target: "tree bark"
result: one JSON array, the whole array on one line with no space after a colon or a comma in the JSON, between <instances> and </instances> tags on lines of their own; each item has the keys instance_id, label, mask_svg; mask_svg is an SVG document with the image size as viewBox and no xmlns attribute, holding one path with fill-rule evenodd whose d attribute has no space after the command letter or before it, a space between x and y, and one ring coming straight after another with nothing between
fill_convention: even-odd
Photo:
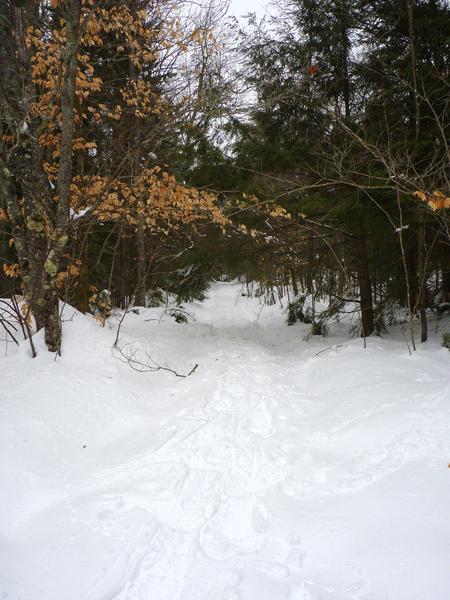
<instances>
[{"instance_id":1,"label":"tree bark","mask_svg":"<svg viewBox=\"0 0 450 600\"><path fill-rule=\"evenodd\" d=\"M62 256L68 243L68 231L70 219L70 206L71 192L70 187L72 179L73 159L74 115L77 67L77 59L79 44L81 0L67 0L63 9L63 16L66 22L66 46L62 65L64 77L61 93L61 122L60 155L57 182L58 202L56 212L56 220L55 227L50 240L49 249L44 266L45 274L45 291L46 309L44 314L45 318L45 340L49 351L60 351L61 343L61 327L59 315L58 298L56 279Z\"/></svg>"},{"instance_id":2,"label":"tree bark","mask_svg":"<svg viewBox=\"0 0 450 600\"><path fill-rule=\"evenodd\" d=\"M141 306L145 306L146 302L147 282L146 255L145 223L143 218L139 217L136 230L136 246L137 252L136 256L137 262L137 278L135 300L135 304ZM132 176L133 180L138 177L141 169L141 159L142 155L141 144L141 127L139 117L132 113L133 148L130 149L131 155L131 162ZM131 82L137 83L139 75L136 65L130 60L129 73ZM133 0L130 3L131 14L135 15L137 10L137 3ZM134 52L131 47L130 52Z\"/></svg>"},{"instance_id":3,"label":"tree bark","mask_svg":"<svg viewBox=\"0 0 450 600\"><path fill-rule=\"evenodd\" d=\"M85 227L81 227L79 231L79 241L80 245L79 258L79 271L76 292L76 308L83 313L89 312L89 283L88 279L89 269L89 224Z\"/></svg>"},{"instance_id":4,"label":"tree bark","mask_svg":"<svg viewBox=\"0 0 450 600\"><path fill-rule=\"evenodd\" d=\"M414 22L414 5L413 0L406 0L407 8L408 22L409 47L411 66L412 84L414 96L415 115L414 130L415 143L418 143L420 135L420 104L418 92L417 80L416 52Z\"/></svg>"},{"instance_id":5,"label":"tree bark","mask_svg":"<svg viewBox=\"0 0 450 600\"><path fill-rule=\"evenodd\" d=\"M146 300L146 255L145 232L141 219L137 223L136 237L137 255L136 254L137 262L137 278L136 291L135 304L141 306L145 306Z\"/></svg>"},{"instance_id":6,"label":"tree bark","mask_svg":"<svg viewBox=\"0 0 450 600\"><path fill-rule=\"evenodd\" d=\"M428 336L427 317L426 313L427 301L427 277L425 265L426 264L425 241L425 227L423 215L420 215L419 229L418 234L418 274L419 288L417 301L421 323L421 343L427 342Z\"/></svg>"},{"instance_id":7,"label":"tree bark","mask_svg":"<svg viewBox=\"0 0 450 600\"><path fill-rule=\"evenodd\" d=\"M450 303L450 247L447 242L441 242L440 249L440 263L442 279L441 296L441 302Z\"/></svg>"},{"instance_id":8,"label":"tree bark","mask_svg":"<svg viewBox=\"0 0 450 600\"><path fill-rule=\"evenodd\" d=\"M357 261L357 274L360 293L361 317L361 337L367 337L373 332L374 328L373 301L368 259L367 252L364 227L360 219L358 234L356 239Z\"/></svg>"}]
</instances>

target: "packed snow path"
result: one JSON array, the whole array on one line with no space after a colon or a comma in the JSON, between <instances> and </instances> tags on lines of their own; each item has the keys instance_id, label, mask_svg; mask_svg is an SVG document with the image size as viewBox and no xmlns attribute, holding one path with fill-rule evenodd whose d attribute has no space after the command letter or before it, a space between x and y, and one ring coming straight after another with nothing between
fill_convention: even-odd
<instances>
[{"instance_id":1,"label":"packed snow path","mask_svg":"<svg viewBox=\"0 0 450 600\"><path fill-rule=\"evenodd\" d=\"M2 486L0 599L7 600L448 600L450 593L450 418L449 354L434 342L411 359L403 342L374 338L364 352L360 341L334 337L303 342L301 327L286 328L280 307L262 308L257 299L244 298L237 284L216 284L207 303L187 307L196 321L185 326L159 320L161 308L126 317L122 342L148 349L156 360L187 373L196 362L199 369L187 379L177 379L166 372L139 374L110 356L115 326L103 331L90 319L77 314L67 322L64 357L56 362L43 353L31 362L24 349L2 361L1 428Z\"/></svg>"}]
</instances>

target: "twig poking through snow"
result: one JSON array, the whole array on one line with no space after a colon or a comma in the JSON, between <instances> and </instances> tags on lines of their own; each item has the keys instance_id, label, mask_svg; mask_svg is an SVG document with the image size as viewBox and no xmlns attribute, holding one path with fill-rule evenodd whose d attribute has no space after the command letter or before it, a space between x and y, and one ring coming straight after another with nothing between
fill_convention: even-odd
<instances>
[{"instance_id":1,"label":"twig poking through snow","mask_svg":"<svg viewBox=\"0 0 450 600\"><path fill-rule=\"evenodd\" d=\"M313 355L315 357L326 351L335 349L347 346L344 344L338 344L340 345L336 345L329 347L325 348Z\"/></svg>"}]
</instances>

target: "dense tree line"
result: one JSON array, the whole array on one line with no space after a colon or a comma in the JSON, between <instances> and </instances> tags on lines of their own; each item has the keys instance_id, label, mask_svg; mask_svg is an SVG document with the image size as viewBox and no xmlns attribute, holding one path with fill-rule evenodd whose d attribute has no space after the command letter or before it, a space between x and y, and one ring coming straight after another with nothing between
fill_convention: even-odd
<instances>
[{"instance_id":1,"label":"dense tree line","mask_svg":"<svg viewBox=\"0 0 450 600\"><path fill-rule=\"evenodd\" d=\"M212 2L195 9L164 0L103 1L85 0L51 0L17 2L8 0L0 6L0 90L0 212L2 252L2 293L21 292L38 329L44 328L48 349L60 350L61 332L58 302L62 297L86 311L98 292L107 287L116 305L125 305L132 299L142 304L154 273L168 268L167 259L183 255L203 227L223 226L228 222L214 194L185 185L180 166L193 141L208 125L207 113L216 78L214 56L220 51L213 32L221 12Z\"/></svg>"},{"instance_id":2,"label":"dense tree line","mask_svg":"<svg viewBox=\"0 0 450 600\"><path fill-rule=\"evenodd\" d=\"M382 0L332 1L287 0L279 14L268 22L255 22L242 36L246 80L256 96L248 119L234 122L237 164L247 170L247 188L283 203L292 215L276 228L280 263L285 263L291 278L299 280L301 287L314 294L324 294L335 300L352 298L359 302L362 335L372 334L378 317L394 302L408 309L411 321L419 313L422 325L421 341L427 340L427 308L450 301L449 244L447 209L449 205L449 84L450 4L445 1L407 0L393 3ZM269 267L273 271L273 247Z\"/></svg>"},{"instance_id":3,"label":"dense tree line","mask_svg":"<svg viewBox=\"0 0 450 600\"><path fill-rule=\"evenodd\" d=\"M259 281L264 291L288 290L296 296L289 316L301 315L304 294L331 301L326 315L309 315L315 333L324 333L324 320L350 302L357 306L359 332L365 337L384 328L393 305L403 307L409 317L413 347L413 321L420 317L422 342L427 340L427 311L450 304L449 165L450 4L444 0L404 0L394 3L383 0L287 0L262 22L253 17L241 33L225 26L226 7L210 1L202 5L161 0L41 0L6 0L0 6L0 261L0 297L21 292L38 328L45 327L48 348L58 351L62 339L57 300L66 300L84 311L91 310L105 288L114 306L142 305L155 299L161 287L186 299L202 296L210 278L226 273Z\"/></svg>"}]
</instances>

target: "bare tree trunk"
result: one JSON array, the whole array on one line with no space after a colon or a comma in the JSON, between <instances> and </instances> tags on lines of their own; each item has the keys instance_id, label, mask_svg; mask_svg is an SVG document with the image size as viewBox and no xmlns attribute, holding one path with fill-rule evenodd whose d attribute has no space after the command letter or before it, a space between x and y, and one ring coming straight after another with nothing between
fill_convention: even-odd
<instances>
[{"instance_id":1,"label":"bare tree trunk","mask_svg":"<svg viewBox=\"0 0 450 600\"><path fill-rule=\"evenodd\" d=\"M414 5L413 0L406 0L407 7L408 21L409 47L411 64L412 84L414 94L415 116L415 124L414 128L415 132L415 139L416 145L419 140L420 132L420 105L417 84L416 52L415 42L414 19Z\"/></svg>"},{"instance_id":2,"label":"bare tree trunk","mask_svg":"<svg viewBox=\"0 0 450 600\"><path fill-rule=\"evenodd\" d=\"M136 235L137 257L137 280L135 304L141 306L145 306L146 300L146 277L147 273L146 266L146 255L145 232L144 227L140 219L137 225Z\"/></svg>"},{"instance_id":3,"label":"bare tree trunk","mask_svg":"<svg viewBox=\"0 0 450 600\"><path fill-rule=\"evenodd\" d=\"M349 27L348 23L349 19L349 9L346 0L341 0L339 4L340 13L339 20L341 43L341 82L344 102L345 116L348 120L350 116L350 93L349 60L350 43L349 36Z\"/></svg>"},{"instance_id":4,"label":"bare tree trunk","mask_svg":"<svg viewBox=\"0 0 450 600\"><path fill-rule=\"evenodd\" d=\"M410 272L407 257L408 255L405 248L404 237L404 227L403 212L401 204L400 191L398 187L396 189L396 197L400 223L398 230L402 261L404 271L406 287L406 303L408 307L408 319L411 343L413 350L416 351L414 328L414 296L412 292L413 291L411 287L416 278L410 278Z\"/></svg>"},{"instance_id":5,"label":"bare tree trunk","mask_svg":"<svg viewBox=\"0 0 450 600\"><path fill-rule=\"evenodd\" d=\"M293 292L295 296L298 296L299 292L298 288L296 275L294 269L291 269L290 272L290 281L292 286Z\"/></svg>"},{"instance_id":6,"label":"bare tree trunk","mask_svg":"<svg viewBox=\"0 0 450 600\"><path fill-rule=\"evenodd\" d=\"M372 295L372 291L366 245L364 228L361 220L360 222L358 235L356 239L357 261L357 271L360 294L361 312L361 336L364 337L370 336L374 329L373 300Z\"/></svg>"},{"instance_id":7,"label":"bare tree trunk","mask_svg":"<svg viewBox=\"0 0 450 600\"><path fill-rule=\"evenodd\" d=\"M418 260L417 264L419 287L417 301L421 322L421 342L427 341L428 334L427 329L426 304L426 292L425 253L425 236L423 216L419 214L418 253ZM413 0L407 0L409 46L411 65L412 84L414 95L415 114L414 135L416 150L420 135L420 105L417 80L416 53L414 23L414 4Z\"/></svg>"},{"instance_id":8,"label":"bare tree trunk","mask_svg":"<svg viewBox=\"0 0 450 600\"><path fill-rule=\"evenodd\" d=\"M34 142L38 132L34 130L32 124L28 125L30 110L36 95L36 90L31 78L31 53L25 42L26 32L29 26L35 26L38 21L38 4L29 0L18 5L2 3L0 7L0 110L2 117L0 124L0 137L4 130L12 132L20 143L10 147L2 143L0 147L0 204L5 207L10 221L21 272L22 291L33 313L38 329L43 325L43 309L45 304L42 272L47 250L47 242L45 233L44 200L47 182L42 171L42 149Z\"/></svg>"},{"instance_id":9,"label":"bare tree trunk","mask_svg":"<svg viewBox=\"0 0 450 600\"><path fill-rule=\"evenodd\" d=\"M145 224L144 220L141 216L137 221L136 236L136 240L137 278L135 300L135 304L141 306L145 306L146 302L147 282L146 255L146 247ZM141 167L141 145L140 122L138 116L132 114L133 147L130 149L131 155L132 178L138 177ZM137 83L139 74L136 65L130 60L130 80ZM137 6L136 0L131 0L130 5L132 14L136 14ZM130 52L134 51L131 47Z\"/></svg>"},{"instance_id":10,"label":"bare tree trunk","mask_svg":"<svg viewBox=\"0 0 450 600\"><path fill-rule=\"evenodd\" d=\"M440 254L440 263L442 279L441 294L441 298L442 302L450 302L450 246L446 243L441 243Z\"/></svg>"},{"instance_id":11,"label":"bare tree trunk","mask_svg":"<svg viewBox=\"0 0 450 600\"><path fill-rule=\"evenodd\" d=\"M63 16L66 22L66 46L63 58L64 79L61 94L61 123L60 156L57 182L58 202L56 216L56 224L50 242L50 246L44 266L45 274L45 299L46 303L45 318L45 341L49 351L60 351L61 343L61 328L58 304L58 294L56 284L56 279L61 259L68 242L68 230L70 219L70 206L73 159L74 115L78 50L79 46L80 17L81 13L81 0L68 0L63 5Z\"/></svg>"},{"instance_id":12,"label":"bare tree trunk","mask_svg":"<svg viewBox=\"0 0 450 600\"><path fill-rule=\"evenodd\" d=\"M409 297L408 294L408 289L406 289L406 297L404 298L405 306L407 307L411 314L415 316L418 303L419 288L418 269L419 262L418 249L419 247L418 238L415 231L410 229L403 232L403 239L405 246L405 259L406 263L407 277L409 284Z\"/></svg>"},{"instance_id":13,"label":"bare tree trunk","mask_svg":"<svg viewBox=\"0 0 450 600\"><path fill-rule=\"evenodd\" d=\"M420 216L418 239L418 275L419 285L418 298L417 302L421 321L421 341L422 343L426 342L428 338L427 319L426 311L427 301L427 284L426 277L427 277L425 265L425 228L423 215Z\"/></svg>"},{"instance_id":14,"label":"bare tree trunk","mask_svg":"<svg viewBox=\"0 0 450 600\"><path fill-rule=\"evenodd\" d=\"M76 290L76 305L79 310L84 313L88 312L89 308L89 283L88 279L89 269L89 225L80 228L79 233L80 250L79 251L79 269L78 280Z\"/></svg>"}]
</instances>

